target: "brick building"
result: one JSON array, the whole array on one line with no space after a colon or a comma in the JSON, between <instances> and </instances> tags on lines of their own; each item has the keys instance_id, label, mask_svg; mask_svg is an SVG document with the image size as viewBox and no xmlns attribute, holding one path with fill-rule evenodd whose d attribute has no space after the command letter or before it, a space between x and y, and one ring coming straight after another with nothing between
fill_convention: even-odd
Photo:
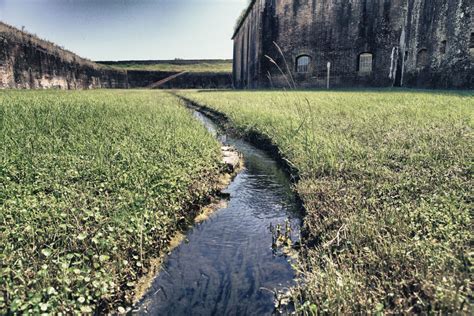
<instances>
[{"instance_id":1,"label":"brick building","mask_svg":"<svg viewBox=\"0 0 474 316\"><path fill-rule=\"evenodd\" d=\"M290 86L295 82L297 87L326 87L329 62L330 86L397 86L443 88L474 88L473 73L474 49L474 11L472 0L253 0L238 23L234 36L234 56L233 77L235 88L257 88Z\"/></svg>"}]
</instances>

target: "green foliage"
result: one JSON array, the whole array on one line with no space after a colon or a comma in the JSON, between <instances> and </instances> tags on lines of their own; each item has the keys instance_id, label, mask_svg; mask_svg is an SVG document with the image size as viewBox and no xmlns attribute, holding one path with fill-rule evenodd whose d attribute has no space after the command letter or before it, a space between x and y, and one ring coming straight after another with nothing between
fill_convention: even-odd
<instances>
[{"instance_id":1,"label":"green foliage","mask_svg":"<svg viewBox=\"0 0 474 316\"><path fill-rule=\"evenodd\" d=\"M206 62L206 61L189 64L179 64L179 61L175 63L165 63L147 64L131 63L115 64L109 67L117 69L129 70L152 71L157 71L180 72L184 71L191 72L200 72L223 73L232 73L232 61L223 60L216 62Z\"/></svg>"},{"instance_id":2,"label":"green foliage","mask_svg":"<svg viewBox=\"0 0 474 316\"><path fill-rule=\"evenodd\" d=\"M12 26L0 21L0 36L2 37L2 41L6 39L15 43L42 50L47 52L48 54L56 56L66 61L78 64L82 66L87 66L96 69L100 69L99 65L87 59L80 57L74 53L45 39L39 38L36 34L32 34L24 30L24 27L20 30Z\"/></svg>"},{"instance_id":3,"label":"green foliage","mask_svg":"<svg viewBox=\"0 0 474 316\"><path fill-rule=\"evenodd\" d=\"M235 32L239 29L242 24L255 3L255 0L247 0L247 4L246 8L242 10L239 16L236 21L234 28L234 32Z\"/></svg>"},{"instance_id":4,"label":"green foliage","mask_svg":"<svg viewBox=\"0 0 474 316\"><path fill-rule=\"evenodd\" d=\"M290 163L298 169L301 179L295 188L303 200L307 212L304 223L308 248L302 253L300 265L303 280L295 293L298 302L305 302L296 308L300 313L311 314L319 312L352 313L468 312L472 307L472 273L473 253L470 244L472 237L472 178L474 97L472 93L450 93L392 90L372 91L310 92L181 92L187 97L226 114L242 134L256 132L271 138Z\"/></svg>"},{"instance_id":5,"label":"green foliage","mask_svg":"<svg viewBox=\"0 0 474 316\"><path fill-rule=\"evenodd\" d=\"M1 146L0 169L0 237L1 252L0 315L8 312L33 314L46 313L57 314L89 313L102 308L117 308L131 299L136 281L150 267L150 259L166 252L170 240L194 214L187 213L188 206L208 196L219 171L219 145L207 132L178 102L176 98L157 91L80 91L76 92L44 91L2 91L0 95L0 140Z\"/></svg>"}]
</instances>

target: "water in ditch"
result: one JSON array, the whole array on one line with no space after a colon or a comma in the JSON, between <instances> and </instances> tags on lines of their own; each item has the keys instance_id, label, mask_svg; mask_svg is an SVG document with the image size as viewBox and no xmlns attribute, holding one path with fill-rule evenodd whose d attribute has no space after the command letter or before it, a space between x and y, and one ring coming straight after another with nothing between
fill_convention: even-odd
<instances>
[{"instance_id":1,"label":"water in ditch","mask_svg":"<svg viewBox=\"0 0 474 316\"><path fill-rule=\"evenodd\" d=\"M291 189L291 184L287 175L272 158L247 142L218 134L219 130L213 122L198 112L194 112L195 117L199 120L217 137L226 144L234 147L244 156L245 166L225 192L231 195L227 207L216 211L207 221L197 225L187 233L187 240L173 251L165 261L163 269L155 279L151 288L137 308L137 314L166 315L268 315L274 312L274 289L282 290L292 285L295 276L288 259L272 250L272 233L269 226L283 225L288 221L292 228L292 241L298 240L300 225L300 207Z\"/></svg>"}]
</instances>

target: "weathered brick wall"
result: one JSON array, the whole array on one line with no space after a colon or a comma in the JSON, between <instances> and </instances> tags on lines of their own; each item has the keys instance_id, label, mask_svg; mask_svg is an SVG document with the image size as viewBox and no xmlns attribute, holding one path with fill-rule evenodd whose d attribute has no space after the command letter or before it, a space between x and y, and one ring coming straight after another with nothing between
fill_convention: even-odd
<instances>
[{"instance_id":1,"label":"weathered brick wall","mask_svg":"<svg viewBox=\"0 0 474 316\"><path fill-rule=\"evenodd\" d=\"M256 59L247 61L241 65L235 64L235 72L244 72L257 71L257 73L247 77L247 81L234 75L234 79L237 87L248 87L289 86L294 79L298 87L320 87L326 85L327 71L327 63L331 62L331 77L330 82L332 86L385 86L400 85L421 87L472 88L472 57L469 50L469 42L472 31L472 6L468 0L286 0L267 0L260 15L259 26L250 29L261 36L256 46L261 45L256 55L250 56ZM359 56L363 53L373 53L372 73L359 72ZM250 13L235 36L236 46L240 46L249 25L257 21ZM296 58L303 55L309 56L311 60L308 72L303 74L296 72ZM426 63L419 63L420 50L424 50L421 57L425 59ZM255 4L252 11L257 11L261 8ZM258 64L257 68L251 69L251 63ZM274 64L273 60L279 65L281 70ZM276 44L281 48L281 53Z\"/></svg>"},{"instance_id":2,"label":"weathered brick wall","mask_svg":"<svg viewBox=\"0 0 474 316\"><path fill-rule=\"evenodd\" d=\"M346 85L365 85L371 82L381 85L388 85L388 71L392 47L397 44L397 33L391 27L389 21L393 22L398 18L397 9L400 0L395 0L387 3L380 1L343 1L282 0L276 1L276 5L272 8L278 31L273 34L273 39L281 48L284 58L276 48L271 46L266 48L279 65L285 65L284 70L288 67L299 86L318 86L325 85L327 72L327 64L331 61L331 84ZM375 56L388 56L388 58L375 58L373 64L374 70L371 74L358 75L358 55L365 52L370 52ZM296 58L302 55L310 56L311 60L309 72L304 74L296 73ZM286 80L282 79L279 73L271 70L275 66L266 61L266 69L274 75L273 83L277 85L285 84Z\"/></svg>"},{"instance_id":3,"label":"weathered brick wall","mask_svg":"<svg viewBox=\"0 0 474 316\"><path fill-rule=\"evenodd\" d=\"M70 89L115 88L128 88L127 73L123 71L118 71L99 66L92 62L83 59L48 42L44 41L4 24L0 22L0 88L42 89L47 88Z\"/></svg>"},{"instance_id":4,"label":"weathered brick wall","mask_svg":"<svg viewBox=\"0 0 474 316\"><path fill-rule=\"evenodd\" d=\"M238 88L249 87L253 88L258 87L261 75L262 38L263 13L265 8L266 0L254 0L252 5L246 15L246 17L234 37L234 42L233 77L234 85Z\"/></svg>"},{"instance_id":5,"label":"weathered brick wall","mask_svg":"<svg viewBox=\"0 0 474 316\"><path fill-rule=\"evenodd\" d=\"M166 83L158 88L165 89L232 89L232 73L221 73L199 72L188 72L183 75L176 78Z\"/></svg>"},{"instance_id":6,"label":"weathered brick wall","mask_svg":"<svg viewBox=\"0 0 474 316\"><path fill-rule=\"evenodd\" d=\"M129 88L145 88L159 81L169 77L176 74L176 72L168 71L158 71L136 70L127 70Z\"/></svg>"},{"instance_id":7,"label":"weathered brick wall","mask_svg":"<svg viewBox=\"0 0 474 316\"><path fill-rule=\"evenodd\" d=\"M404 84L417 87L456 88L473 88L474 70L472 66L474 57L469 50L471 33L474 33L474 7L471 0L415 0L407 2L407 18L403 26L406 31L406 36L400 40L405 43L405 64L403 78ZM424 65L419 61L422 50L426 50L428 63Z\"/></svg>"}]
</instances>

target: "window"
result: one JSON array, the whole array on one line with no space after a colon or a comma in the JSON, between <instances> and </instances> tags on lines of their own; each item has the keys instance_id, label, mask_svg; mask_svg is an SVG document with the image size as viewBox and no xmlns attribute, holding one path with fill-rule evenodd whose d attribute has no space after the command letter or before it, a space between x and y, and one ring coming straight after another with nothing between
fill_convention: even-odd
<instances>
[{"instance_id":1,"label":"window","mask_svg":"<svg viewBox=\"0 0 474 316\"><path fill-rule=\"evenodd\" d=\"M470 44L469 49L470 47L470 53L473 58L474 56L474 33L471 33L470 40Z\"/></svg>"},{"instance_id":2,"label":"window","mask_svg":"<svg viewBox=\"0 0 474 316\"><path fill-rule=\"evenodd\" d=\"M447 45L447 41L445 40L444 39L441 43L440 48L440 52L441 54L445 54L446 52Z\"/></svg>"},{"instance_id":3,"label":"window","mask_svg":"<svg viewBox=\"0 0 474 316\"><path fill-rule=\"evenodd\" d=\"M373 68L373 54L369 53L361 53L359 57L359 72L362 73L371 73Z\"/></svg>"},{"instance_id":4,"label":"window","mask_svg":"<svg viewBox=\"0 0 474 316\"><path fill-rule=\"evenodd\" d=\"M427 49L420 49L417 55L417 63L416 63L418 68L424 68L428 66L429 64L429 60L428 53Z\"/></svg>"},{"instance_id":5,"label":"window","mask_svg":"<svg viewBox=\"0 0 474 316\"><path fill-rule=\"evenodd\" d=\"M309 56L301 56L297 58L296 63L296 69L298 73L305 73L309 72L309 67L311 59Z\"/></svg>"}]
</instances>

